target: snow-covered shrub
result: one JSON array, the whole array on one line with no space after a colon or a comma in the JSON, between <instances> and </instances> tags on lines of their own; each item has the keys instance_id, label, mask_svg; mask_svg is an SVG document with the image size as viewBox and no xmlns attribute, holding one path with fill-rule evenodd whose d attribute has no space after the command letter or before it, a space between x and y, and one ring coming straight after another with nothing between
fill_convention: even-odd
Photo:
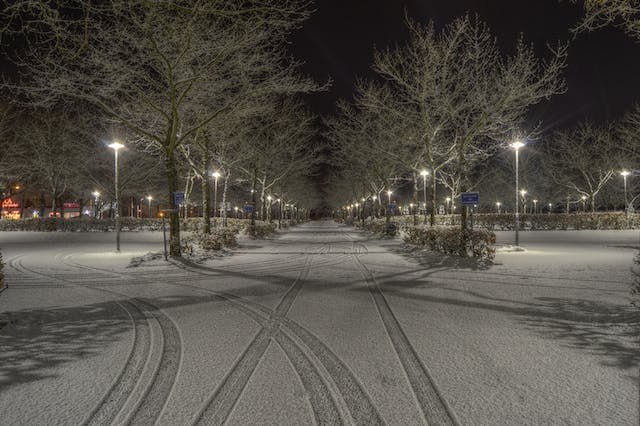
<instances>
[{"instance_id":1,"label":"snow-covered shrub","mask_svg":"<svg viewBox=\"0 0 640 426\"><path fill-rule=\"evenodd\" d=\"M4 265L1 250L0 253L0 290L4 289L5 285L4 280L4 275L3 271Z\"/></svg>"},{"instance_id":2,"label":"snow-covered shrub","mask_svg":"<svg viewBox=\"0 0 640 426\"><path fill-rule=\"evenodd\" d=\"M244 230L244 233L249 236L255 238L264 238L272 234L275 230L277 226L275 223L262 223L256 222L256 224L247 226ZM282 225L284 228L286 222L283 222Z\"/></svg>"},{"instance_id":3,"label":"snow-covered shrub","mask_svg":"<svg viewBox=\"0 0 640 426\"><path fill-rule=\"evenodd\" d=\"M633 269L634 278L634 282L632 285L631 293L632 295L632 304L640 309L640 253L639 251L634 260L635 265Z\"/></svg>"},{"instance_id":4,"label":"snow-covered shrub","mask_svg":"<svg viewBox=\"0 0 640 426\"><path fill-rule=\"evenodd\" d=\"M463 231L458 227L439 227L417 226L405 229L404 241L409 244L427 248L432 251L456 256L461 255L470 255L475 258L485 261L492 261L495 256L495 249L493 246L496 241L496 237L494 233L488 230L470 229L464 230L466 238L463 239Z\"/></svg>"},{"instance_id":5,"label":"snow-covered shrub","mask_svg":"<svg viewBox=\"0 0 640 426\"><path fill-rule=\"evenodd\" d=\"M218 251L225 247L233 247L237 246L236 236L237 232L235 230L226 228L216 228L209 234L204 233L199 231L193 232L189 235L183 237L181 243L181 248L183 252L189 255L193 255L197 250L210 251Z\"/></svg>"}]
</instances>

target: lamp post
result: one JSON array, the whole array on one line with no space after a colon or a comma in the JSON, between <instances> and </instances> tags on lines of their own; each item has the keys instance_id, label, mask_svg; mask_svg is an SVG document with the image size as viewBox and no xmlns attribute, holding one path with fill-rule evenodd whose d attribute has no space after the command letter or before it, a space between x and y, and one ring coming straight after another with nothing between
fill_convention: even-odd
<instances>
[{"instance_id":1,"label":"lamp post","mask_svg":"<svg viewBox=\"0 0 640 426\"><path fill-rule=\"evenodd\" d=\"M584 194L583 196L582 194L581 199L583 206L583 212L586 212L586 200L587 198Z\"/></svg>"},{"instance_id":2,"label":"lamp post","mask_svg":"<svg viewBox=\"0 0 640 426\"><path fill-rule=\"evenodd\" d=\"M549 208L548 213L550 216L552 209L553 205L552 203L548 203L548 208Z\"/></svg>"},{"instance_id":3,"label":"lamp post","mask_svg":"<svg viewBox=\"0 0 640 426\"><path fill-rule=\"evenodd\" d=\"M517 141L509 145L515 150L515 245L518 246L519 244L519 166L518 162L519 158L519 149L525 145L521 142Z\"/></svg>"},{"instance_id":4,"label":"lamp post","mask_svg":"<svg viewBox=\"0 0 640 426\"><path fill-rule=\"evenodd\" d=\"M269 222L271 222L271 216L272 202L272 198L269 194L267 197L268 203L267 220Z\"/></svg>"},{"instance_id":5,"label":"lamp post","mask_svg":"<svg viewBox=\"0 0 640 426\"><path fill-rule=\"evenodd\" d=\"M119 195L118 172L118 150L124 147L124 145L118 142L113 142L107 146L114 150L115 156L115 211L116 233L116 251L120 253L120 225L119 202Z\"/></svg>"},{"instance_id":6,"label":"lamp post","mask_svg":"<svg viewBox=\"0 0 640 426\"><path fill-rule=\"evenodd\" d=\"M424 210L424 224L428 223L427 222L427 178L429 174L430 173L426 170L422 170L420 174L423 178L423 190Z\"/></svg>"},{"instance_id":7,"label":"lamp post","mask_svg":"<svg viewBox=\"0 0 640 426\"><path fill-rule=\"evenodd\" d=\"M624 201L625 211L628 216L629 210L628 204L627 185L627 177L630 173L630 172L626 170L622 170L620 174L623 176L624 192Z\"/></svg>"},{"instance_id":8,"label":"lamp post","mask_svg":"<svg viewBox=\"0 0 640 426\"><path fill-rule=\"evenodd\" d=\"M97 190L92 193L92 194L94 197L94 208L95 212L94 217L98 218L98 201L100 194Z\"/></svg>"},{"instance_id":9,"label":"lamp post","mask_svg":"<svg viewBox=\"0 0 640 426\"><path fill-rule=\"evenodd\" d=\"M522 207L523 213L525 214L527 213L526 204L526 197L527 191L525 190L520 190L522 201L523 206Z\"/></svg>"},{"instance_id":10,"label":"lamp post","mask_svg":"<svg viewBox=\"0 0 640 426\"><path fill-rule=\"evenodd\" d=\"M220 173L216 171L211 174L211 175L214 179L214 202L213 219L213 223L214 227L216 227L217 207L217 190L218 178L220 177Z\"/></svg>"},{"instance_id":11,"label":"lamp post","mask_svg":"<svg viewBox=\"0 0 640 426\"><path fill-rule=\"evenodd\" d=\"M536 199L532 200L534 205L534 209L533 213L536 214L537 214L537 205L538 201L539 200Z\"/></svg>"},{"instance_id":12,"label":"lamp post","mask_svg":"<svg viewBox=\"0 0 640 426\"><path fill-rule=\"evenodd\" d=\"M446 206L448 209L449 210L449 214L452 214L451 205L451 197L446 197L445 202L446 200Z\"/></svg>"},{"instance_id":13,"label":"lamp post","mask_svg":"<svg viewBox=\"0 0 640 426\"><path fill-rule=\"evenodd\" d=\"M499 214L501 214L501 207L502 203L500 202L496 202L497 212Z\"/></svg>"},{"instance_id":14,"label":"lamp post","mask_svg":"<svg viewBox=\"0 0 640 426\"><path fill-rule=\"evenodd\" d=\"M148 217L150 218L152 217L151 210L151 202L153 198L153 197L149 195L145 198L148 200Z\"/></svg>"},{"instance_id":15,"label":"lamp post","mask_svg":"<svg viewBox=\"0 0 640 426\"><path fill-rule=\"evenodd\" d=\"M387 222L390 218L391 214L391 196L393 192L390 190L387 191L388 199L388 207L386 211L387 211Z\"/></svg>"}]
</instances>

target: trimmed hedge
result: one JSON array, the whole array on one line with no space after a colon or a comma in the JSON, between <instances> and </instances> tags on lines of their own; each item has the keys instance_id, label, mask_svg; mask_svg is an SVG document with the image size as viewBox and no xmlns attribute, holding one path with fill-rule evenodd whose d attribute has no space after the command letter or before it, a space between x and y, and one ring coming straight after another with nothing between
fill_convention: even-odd
<instances>
[{"instance_id":1,"label":"trimmed hedge","mask_svg":"<svg viewBox=\"0 0 640 426\"><path fill-rule=\"evenodd\" d=\"M427 248L432 251L442 253L449 255L466 257L470 255L482 261L491 262L495 257L495 249L493 246L496 241L496 237L494 233L486 230L467 230L463 232L459 227L438 227L416 226L405 229L404 241L409 244ZM466 236L465 240L462 236Z\"/></svg>"},{"instance_id":2,"label":"trimmed hedge","mask_svg":"<svg viewBox=\"0 0 640 426\"><path fill-rule=\"evenodd\" d=\"M542 214L520 214L520 230L609 230L640 229L640 213L629 214L628 218L624 212L600 212L596 213L573 213L568 215L563 213ZM515 220L515 214L500 214L474 213L473 218L474 228L482 228L490 230L514 230ZM460 226L460 215L437 215L435 226ZM402 230L413 226L413 215L393 216L391 221L396 223ZM376 228L375 223L380 221L384 222L384 218L371 221L368 218L363 229L375 231L369 228ZM418 216L419 223L423 223L425 216ZM362 228L361 222L355 223L351 222L346 224L353 224Z\"/></svg>"}]
</instances>

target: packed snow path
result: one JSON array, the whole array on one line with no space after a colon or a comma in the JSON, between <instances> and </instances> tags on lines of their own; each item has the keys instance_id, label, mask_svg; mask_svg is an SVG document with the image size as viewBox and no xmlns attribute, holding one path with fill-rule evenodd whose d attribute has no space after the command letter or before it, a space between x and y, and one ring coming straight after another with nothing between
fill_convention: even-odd
<instances>
[{"instance_id":1,"label":"packed snow path","mask_svg":"<svg viewBox=\"0 0 640 426\"><path fill-rule=\"evenodd\" d=\"M499 252L494 266L482 269L471 263L404 249L398 240L372 240L365 234L331 222L314 222L293 229L270 241L245 240L233 254L200 265L153 260L131 268L131 257L157 249L162 236L155 233L124 234L122 254L113 254L112 234L53 234L5 233L0 235L9 287L0 297L0 410L2 424L344 424L638 424L639 314L628 306L631 260L638 242L637 232L522 233L526 252Z\"/></svg>"}]
</instances>

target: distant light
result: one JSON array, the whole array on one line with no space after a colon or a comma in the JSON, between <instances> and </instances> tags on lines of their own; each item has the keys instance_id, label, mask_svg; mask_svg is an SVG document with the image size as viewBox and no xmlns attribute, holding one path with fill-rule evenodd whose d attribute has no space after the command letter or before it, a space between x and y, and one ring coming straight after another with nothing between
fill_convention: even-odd
<instances>
[{"instance_id":1,"label":"distant light","mask_svg":"<svg viewBox=\"0 0 640 426\"><path fill-rule=\"evenodd\" d=\"M582 195L581 198L583 201L586 200L587 197L584 195Z\"/></svg>"},{"instance_id":2,"label":"distant light","mask_svg":"<svg viewBox=\"0 0 640 426\"><path fill-rule=\"evenodd\" d=\"M92 195L96 198L98 198L100 196L100 192L96 191L92 192Z\"/></svg>"},{"instance_id":3,"label":"distant light","mask_svg":"<svg viewBox=\"0 0 640 426\"><path fill-rule=\"evenodd\" d=\"M393 192L390 190L388 190L387 193L389 195L391 195Z\"/></svg>"},{"instance_id":4,"label":"distant light","mask_svg":"<svg viewBox=\"0 0 640 426\"><path fill-rule=\"evenodd\" d=\"M427 170L423 170L419 173L424 177L425 177L429 175L429 172Z\"/></svg>"},{"instance_id":5,"label":"distant light","mask_svg":"<svg viewBox=\"0 0 640 426\"><path fill-rule=\"evenodd\" d=\"M496 204L499 208L501 206L501 202L496 202Z\"/></svg>"},{"instance_id":6,"label":"distant light","mask_svg":"<svg viewBox=\"0 0 640 426\"><path fill-rule=\"evenodd\" d=\"M372 200L375 200L373 201L377 200L377 196L375 194L372 198Z\"/></svg>"},{"instance_id":7,"label":"distant light","mask_svg":"<svg viewBox=\"0 0 640 426\"><path fill-rule=\"evenodd\" d=\"M114 142L110 144L107 146L117 151L119 149L123 148L124 146L124 145L118 142Z\"/></svg>"},{"instance_id":8,"label":"distant light","mask_svg":"<svg viewBox=\"0 0 640 426\"><path fill-rule=\"evenodd\" d=\"M526 196L527 192L527 191L523 189L524 190L520 190L521 195L524 197L525 194Z\"/></svg>"},{"instance_id":9,"label":"distant light","mask_svg":"<svg viewBox=\"0 0 640 426\"><path fill-rule=\"evenodd\" d=\"M624 177L628 176L630 173L630 172L626 170L622 170L620 174Z\"/></svg>"},{"instance_id":10,"label":"distant light","mask_svg":"<svg viewBox=\"0 0 640 426\"><path fill-rule=\"evenodd\" d=\"M272 199L272 198L269 194L267 197L268 202L269 201L273 200Z\"/></svg>"},{"instance_id":11,"label":"distant light","mask_svg":"<svg viewBox=\"0 0 640 426\"><path fill-rule=\"evenodd\" d=\"M217 179L218 178L221 176L219 172L215 171L213 172L212 172L211 176Z\"/></svg>"},{"instance_id":12,"label":"distant light","mask_svg":"<svg viewBox=\"0 0 640 426\"><path fill-rule=\"evenodd\" d=\"M150 201L154 198L153 197L149 195L145 197L147 198L146 199L149 201Z\"/></svg>"}]
</instances>

